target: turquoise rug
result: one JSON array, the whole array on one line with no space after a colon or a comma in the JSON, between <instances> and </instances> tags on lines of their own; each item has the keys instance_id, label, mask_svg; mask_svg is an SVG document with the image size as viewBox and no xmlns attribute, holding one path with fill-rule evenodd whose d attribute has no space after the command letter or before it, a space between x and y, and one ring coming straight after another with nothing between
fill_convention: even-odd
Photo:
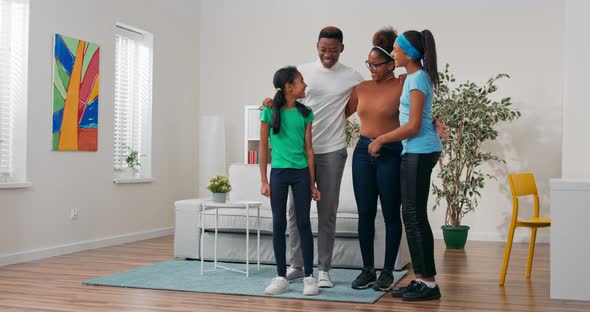
<instances>
[{"instance_id":1,"label":"turquoise rug","mask_svg":"<svg viewBox=\"0 0 590 312\"><path fill-rule=\"evenodd\" d=\"M276 275L276 269L274 265L261 265L258 272L255 264L250 266L250 277L248 278L243 274L231 271L209 271L200 276L200 261L169 260L157 263L108 276L93 279L83 282L89 285L95 285L153 289L184 291L239 295L247 295L286 298L333 301L365 303L373 303L383 296L384 292L376 291L372 289L360 290L355 290L350 287L351 283L361 270L339 269L333 269L329 272L335 284L335 288L321 288L318 296L306 296L302 294L303 282L290 283L290 291L276 296L268 296L264 294L264 289ZM222 265L239 269L245 268L245 264L233 263L222 263ZM396 283L408 272L407 271L394 272L394 279ZM213 262L205 262L205 270L212 269Z\"/></svg>"}]
</instances>

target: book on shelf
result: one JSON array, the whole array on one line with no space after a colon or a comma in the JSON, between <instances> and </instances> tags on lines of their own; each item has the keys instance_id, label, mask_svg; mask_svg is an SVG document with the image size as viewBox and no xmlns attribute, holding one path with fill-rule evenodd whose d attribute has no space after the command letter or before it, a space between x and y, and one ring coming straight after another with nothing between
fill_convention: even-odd
<instances>
[{"instance_id":1,"label":"book on shelf","mask_svg":"<svg viewBox=\"0 0 590 312\"><path fill-rule=\"evenodd\" d=\"M249 150L248 153L248 164L259 164L260 162L260 155L258 150ZM268 157L267 161L269 165L271 162L271 149L269 149L268 153Z\"/></svg>"},{"instance_id":2,"label":"book on shelf","mask_svg":"<svg viewBox=\"0 0 590 312\"><path fill-rule=\"evenodd\" d=\"M251 151L248 151L248 164L258 164L259 162L258 151L253 150L249 150Z\"/></svg>"}]
</instances>

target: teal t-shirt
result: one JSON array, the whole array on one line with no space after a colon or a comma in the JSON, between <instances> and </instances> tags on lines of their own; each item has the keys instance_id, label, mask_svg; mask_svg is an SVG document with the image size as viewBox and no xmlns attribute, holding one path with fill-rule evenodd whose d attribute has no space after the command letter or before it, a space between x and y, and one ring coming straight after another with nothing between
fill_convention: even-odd
<instances>
[{"instance_id":1,"label":"teal t-shirt","mask_svg":"<svg viewBox=\"0 0 590 312\"><path fill-rule=\"evenodd\" d=\"M427 74L424 70L420 70L407 76L404 82L400 103L399 114L400 125L404 125L409 121L410 105L410 92L413 90L419 90L425 94L425 101L422 118L421 127L418 133L414 136L408 139L402 140L403 149L402 154L409 153L426 154L442 150L442 145L436 132L436 128L432 121L432 112L433 90Z\"/></svg>"},{"instance_id":2,"label":"teal t-shirt","mask_svg":"<svg viewBox=\"0 0 590 312\"><path fill-rule=\"evenodd\" d=\"M273 108L264 107L260 114L260 121L267 123L270 127L270 144L272 148L271 157L272 158L271 165L272 168L281 168L302 169L308 167L307 158L305 151L305 135L306 125L312 122L314 118L313 112L310 110L308 117L304 117L297 108L287 109L281 109L281 127L278 134L273 134L272 123Z\"/></svg>"}]
</instances>

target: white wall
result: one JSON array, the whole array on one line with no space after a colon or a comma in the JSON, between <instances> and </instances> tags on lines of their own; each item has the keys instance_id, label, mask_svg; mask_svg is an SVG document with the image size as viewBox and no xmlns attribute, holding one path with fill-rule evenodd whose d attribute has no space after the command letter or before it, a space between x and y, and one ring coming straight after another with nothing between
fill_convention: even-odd
<instances>
[{"instance_id":1,"label":"white wall","mask_svg":"<svg viewBox=\"0 0 590 312\"><path fill-rule=\"evenodd\" d=\"M290 64L294 65L316 60L315 44L319 30L325 25L336 25L344 31L345 52L341 56L342 62L357 69L368 79L363 63L371 46L370 39L374 31L387 24L399 30L430 28L436 36L440 64L450 63L458 79L482 81L499 72L509 73L513 79L501 82L498 96L510 96L524 115L520 120L502 127L501 138L485 147L506 159L507 165L492 165L489 169L499 180L488 184L476 212L469 215L463 222L472 226L471 239L503 240L506 235L511 206L506 179L507 171L532 171L537 175L544 214L549 214L549 177L561 177L561 163L566 177L589 176L581 156L588 148L580 129L584 129L583 119L588 111L579 83L585 78L582 68L588 67L578 49L585 26L568 22L567 16L582 14L582 10L566 8L564 1L441 1L423 0L410 2L374 0L352 2L303 0L296 2L281 0L210 0L202 1L180 0L105 0L101 1L31 0L29 62L28 175L34 187L25 189L0 189L0 262L30 258L32 251L75 250L95 241L114 242L120 239L167 232L173 224L173 200L195 196L198 182L197 153L197 116L221 115L225 118L228 162L243 162L243 106L260 104L262 98L273 95L271 80L275 69ZM114 44L114 26L117 21L153 32L154 38L153 174L157 181L150 184L116 185L112 183L112 155ZM52 39L55 32L97 43L101 46L100 75L99 152L50 152ZM444 219L441 209L429 215L436 235ZM72 206L79 210L79 220L70 221L67 214ZM562 116L567 123L564 127L563 161L561 155ZM517 240L527 239L528 232L517 233ZM561 42L570 42L564 52ZM548 240L542 232L539 240ZM572 105L561 106L564 100Z\"/></svg>"},{"instance_id":2,"label":"white wall","mask_svg":"<svg viewBox=\"0 0 590 312\"><path fill-rule=\"evenodd\" d=\"M590 69L590 59L586 56L590 55L590 43L587 39L587 32L590 27L590 23L586 13L590 11L590 3L582 0L566 0L565 13L565 36L564 40L565 54L564 79L563 136L563 178L572 179L590 179L590 167L587 162L590 149L590 141L588 137L588 118L590 114L590 103L587 90L588 82L588 73Z\"/></svg>"},{"instance_id":3,"label":"white wall","mask_svg":"<svg viewBox=\"0 0 590 312\"><path fill-rule=\"evenodd\" d=\"M188 0L161 1L153 0L104 0L98 1L32 0L30 10L28 142L28 176L34 187L25 189L0 189L0 264L20 261L61 251L71 251L90 246L97 241L99 245L170 232L173 225L173 200L195 196L196 187L196 128L195 124L199 89L199 18L200 2ZM152 32L154 36L153 107L153 175L156 181L148 184L118 185L112 183L114 72L114 28L117 21ZM98 152L51 152L52 47L54 32L100 44L100 90ZM71 206L80 211L78 220L70 221L68 215Z\"/></svg>"},{"instance_id":4,"label":"white wall","mask_svg":"<svg viewBox=\"0 0 590 312\"><path fill-rule=\"evenodd\" d=\"M488 183L476 212L467 216L463 221L472 227L470 239L505 240L511 211L511 204L506 177L508 172L530 171L536 174L542 198L542 213L549 214L549 178L561 176L562 83L563 51L564 1L507 0L491 1L470 1L466 0L438 1L434 0L404 1L373 0L344 2L335 0L315 1L258 0L254 1L219 0L201 2L201 73L200 114L222 114L225 118L229 162L243 162L243 105L258 105L263 98L273 94L272 77L277 68L316 60L315 44L319 30L325 25L334 25L343 29L345 50L341 57L342 62L355 68L369 80L368 72L363 63L371 46L371 38L374 32L383 26L390 25L401 31L427 28L434 32L441 66L449 62L458 79L482 82L492 75L502 72L510 74L513 79L501 81L498 97L511 96L515 106L524 114L521 119L511 124L500 125L501 135L497 141L486 145L487 150L498 153L507 161L507 165L491 165L489 169L498 179ZM440 226L444 221L443 211L439 210L429 215L436 235L440 236ZM529 232L517 231L516 240L525 240ZM548 241L546 232L539 232L539 241Z\"/></svg>"}]
</instances>

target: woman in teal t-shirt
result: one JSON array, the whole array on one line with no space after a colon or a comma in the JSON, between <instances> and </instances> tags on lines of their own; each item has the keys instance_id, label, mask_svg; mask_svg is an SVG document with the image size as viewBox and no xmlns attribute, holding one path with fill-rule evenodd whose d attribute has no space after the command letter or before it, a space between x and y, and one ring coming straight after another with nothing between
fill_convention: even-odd
<instances>
[{"instance_id":1,"label":"woman in teal t-shirt","mask_svg":"<svg viewBox=\"0 0 590 312\"><path fill-rule=\"evenodd\" d=\"M405 67L407 73L400 100L400 128L376 138L369 146L369 153L376 156L384 143L402 140L403 148L400 168L402 207L402 215L416 279L407 286L392 291L392 296L401 298L405 301L435 300L441 297L440 290L435 280L436 271L435 266L433 236L427 214L427 207L432 169L438 161L442 146L432 122L432 110L433 89L438 88L439 83L436 52L434 39L430 31L406 31L396 39L392 53L397 67Z\"/></svg>"},{"instance_id":2,"label":"woman in teal t-shirt","mask_svg":"<svg viewBox=\"0 0 590 312\"><path fill-rule=\"evenodd\" d=\"M289 284L286 278L286 240L285 235L287 224L286 206L287 202L289 187L291 187L295 204L296 222L299 233L305 273L303 295L316 295L320 292L317 283L313 275L313 239L310 221L310 209L311 199L320 200L320 194L315 185L315 167L311 136L311 128L314 117L312 110L296 100L305 97L306 86L302 76L295 67L285 67L276 72L273 81L276 92L274 99L274 108L264 107L260 115L261 122L260 135L260 151L261 193L270 198L273 222L273 246L277 269L277 276L265 290L265 294L274 295L289 291ZM268 146L269 136L272 149L272 157L270 183L267 178Z\"/></svg>"}]
</instances>

